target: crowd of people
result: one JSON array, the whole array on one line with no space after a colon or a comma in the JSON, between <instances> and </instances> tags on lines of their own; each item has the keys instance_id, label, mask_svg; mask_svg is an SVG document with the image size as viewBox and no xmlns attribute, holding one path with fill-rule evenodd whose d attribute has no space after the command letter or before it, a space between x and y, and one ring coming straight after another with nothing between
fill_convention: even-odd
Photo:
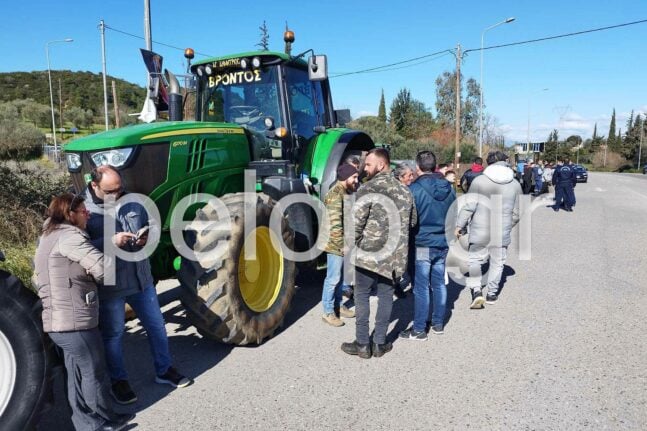
<instances>
[{"instance_id":1,"label":"crowd of people","mask_svg":"<svg viewBox=\"0 0 647 431\"><path fill-rule=\"evenodd\" d=\"M412 326L399 334L399 339L425 341L428 333L443 334L446 321L447 278L445 267L449 247L447 237L467 237L469 258L467 284L471 293L470 309L479 309L498 300L501 278L513 227L519 220L519 197L523 191L508 163L508 157L499 150L487 155L487 167L483 168L483 160L478 158L461 180L461 187L469 193L457 213L452 213L456 196L453 185L456 180L452 165L437 165L436 156L430 150L417 153L415 170L401 163L391 170L389 154L385 149L375 148L367 153L362 168L347 162L338 167L338 180L325 197L331 235L323 249L327 254L329 264L323 291L324 321L334 326L341 326L343 316L355 317L356 339L341 345L343 352L363 358L380 357L392 350L393 344L385 338L390 320L394 295L411 283L414 301ZM342 305L342 286L350 284L348 280L344 281L344 264L354 265L354 292L355 313ZM497 235L490 232L490 206L487 202L496 195L502 198L501 212L502 228ZM400 222L396 244L392 244L388 253L379 253L387 244L393 227L389 225L389 208L398 212ZM374 291L378 300L372 340L369 331L369 295ZM354 232L344 233L345 217L353 217ZM488 278L483 282L483 266L489 261ZM447 220L453 220L454 232L446 232ZM349 204L354 193L355 204Z\"/></svg>"},{"instance_id":2,"label":"crowd of people","mask_svg":"<svg viewBox=\"0 0 647 431\"><path fill-rule=\"evenodd\" d=\"M62 350L67 374L67 394L72 413L72 421L76 430L120 431L134 418L134 414L116 414L113 408L113 401L122 404L131 404L138 400L130 385L122 347L125 328L125 304L129 304L135 312L146 332L153 361L156 382L180 388L193 382L173 368L164 320L159 305L148 258L135 261L126 261L117 257L113 265L103 263L108 258L107 249L112 246L129 251L137 251L146 245L147 235L136 236L137 232L148 223L148 216L141 205L133 203L120 206L112 218L109 206L126 193L119 172L110 166L102 166L93 170L86 190L79 195L65 194L55 197L49 207L34 261L38 292L43 304L43 325L53 342ZM116 233L111 237L104 237L104 223L114 222ZM114 282L108 283L104 268L116 267Z\"/></svg>"},{"instance_id":3,"label":"crowd of people","mask_svg":"<svg viewBox=\"0 0 647 431\"><path fill-rule=\"evenodd\" d=\"M465 282L471 293L470 309L479 309L498 300L502 274L513 227L519 220L519 197L523 191L503 151L493 151L486 156L487 168L478 157L459 182L466 199L454 214L456 176L452 162L438 165L433 151L421 151L416 155L415 168L403 163L392 170L388 150L375 147L362 160L356 156L349 157L337 168L337 180L324 198L329 226L328 241L321 248L326 252L327 270L322 292L323 322L336 327L344 325L343 319L355 318L356 339L341 345L343 352L363 358L380 357L392 350L393 344L386 337L395 294L401 296L410 284L414 299L413 321L410 327L399 334L399 339L424 341L429 332L442 335L446 321L448 238L468 238L468 275ZM157 298L148 258L128 262L115 256L115 281L106 283L105 260L115 253L105 253L111 247L133 252L146 246L147 234L137 235L149 220L142 205L135 203L120 205L111 219L110 211L116 200L126 194L120 173L109 165L93 169L86 189L79 195L66 193L54 198L50 204L35 258L35 276L42 300L44 329L63 353L67 374L67 394L76 430L122 430L135 415L115 413L112 403L127 404L137 402L137 397L130 384L122 347L126 304L131 306L145 330L153 360L156 382L180 388L193 382L173 368L164 321ZM528 168L537 194L548 183L554 184L556 192L555 210L571 211L575 203L575 175L569 163L558 163L555 168L541 162ZM494 195L501 198L501 229L491 232L491 199ZM369 329L370 311L369 298L374 291L378 301L372 338ZM344 275L347 264L354 268L354 289ZM104 224L114 222L115 235L104 238ZM397 212L400 222L398 226L389 226L390 212ZM344 305L343 296L354 300L354 310ZM352 219L353 232L344 232L348 217ZM487 279L483 280L483 266L489 261ZM446 232L448 219L454 225L454 232ZM396 230L397 241L388 243Z\"/></svg>"},{"instance_id":4,"label":"crowd of people","mask_svg":"<svg viewBox=\"0 0 647 431\"><path fill-rule=\"evenodd\" d=\"M544 160L532 161L525 163L521 163L516 166L516 170L517 178L522 185L523 193L538 196L545 193L555 196L555 204L550 206L556 211L560 209L571 212L576 202L574 191L577 182L576 177L575 168L572 161L560 159L554 164Z\"/></svg>"}]
</instances>

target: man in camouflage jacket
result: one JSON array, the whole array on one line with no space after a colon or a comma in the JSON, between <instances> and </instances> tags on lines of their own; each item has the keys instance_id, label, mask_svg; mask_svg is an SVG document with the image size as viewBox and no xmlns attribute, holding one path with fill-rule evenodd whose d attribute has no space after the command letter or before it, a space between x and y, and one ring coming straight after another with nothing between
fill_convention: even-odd
<instances>
[{"instance_id":1,"label":"man in camouflage jacket","mask_svg":"<svg viewBox=\"0 0 647 431\"><path fill-rule=\"evenodd\" d=\"M369 180L359 189L354 210L355 249L352 256L355 267L356 340L351 343L342 343L343 352L364 358L379 357L390 351L393 346L385 341L393 304L393 285L405 272L407 267L409 236L409 228L416 224L417 218L413 198L408 188L402 185L390 172L390 160L388 152L381 148L376 148L367 153L364 170ZM378 308L376 313L373 346L369 339L369 317L370 313L369 298L373 285L377 285Z\"/></svg>"},{"instance_id":2,"label":"man in camouflage jacket","mask_svg":"<svg viewBox=\"0 0 647 431\"><path fill-rule=\"evenodd\" d=\"M358 179L358 169L344 162L337 170L337 182L326 195L324 202L328 218L328 226L329 238L323 249L327 254L327 273L322 292L322 302L324 314L322 318L324 322L337 327L345 325L339 317L354 317L354 312L341 305L342 297L344 250L344 202L348 195L355 190Z\"/></svg>"}]
</instances>

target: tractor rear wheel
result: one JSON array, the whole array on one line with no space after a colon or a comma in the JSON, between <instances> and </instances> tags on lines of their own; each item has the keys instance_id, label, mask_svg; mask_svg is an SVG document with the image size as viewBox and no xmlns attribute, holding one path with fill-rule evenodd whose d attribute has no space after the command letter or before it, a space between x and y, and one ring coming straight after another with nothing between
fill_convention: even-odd
<instances>
[{"instance_id":1,"label":"tractor rear wheel","mask_svg":"<svg viewBox=\"0 0 647 431\"><path fill-rule=\"evenodd\" d=\"M250 208L250 213L256 216L256 227L250 234L256 237L256 260L245 259L245 234L244 230L245 204L243 193L224 195L221 199L229 211L230 220L220 220L214 207L209 203L197 212L195 220L209 223L210 230L195 231L194 252L210 252L208 256L199 257L198 262L204 273L193 286L182 283L184 290L181 300L187 311L187 316L203 336L225 343L241 345L253 343L259 344L267 337L271 336L282 323L295 291L295 263L285 258L282 250L274 247L271 238L280 234L288 248L293 248L294 235L286 219L282 217L281 232L270 231L269 224L273 203L266 195L259 194L254 208Z\"/></svg>"},{"instance_id":2,"label":"tractor rear wheel","mask_svg":"<svg viewBox=\"0 0 647 431\"><path fill-rule=\"evenodd\" d=\"M0 270L0 429L10 431L19 431L32 428L37 423L44 406L50 395L52 373L51 350L51 343L44 333L41 318L41 308L37 296L30 291L13 275Z\"/></svg>"}]
</instances>

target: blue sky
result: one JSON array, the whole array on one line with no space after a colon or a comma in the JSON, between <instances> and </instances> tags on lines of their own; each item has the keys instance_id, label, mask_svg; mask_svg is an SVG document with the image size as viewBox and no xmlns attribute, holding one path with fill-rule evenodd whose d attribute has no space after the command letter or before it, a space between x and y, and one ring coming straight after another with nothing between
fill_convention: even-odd
<instances>
[{"instance_id":1,"label":"blue sky","mask_svg":"<svg viewBox=\"0 0 647 431\"><path fill-rule=\"evenodd\" d=\"M382 0L276 1L221 2L200 0L184 3L165 0L151 0L153 40L180 47L192 47L198 52L220 55L253 50L259 39L259 27L265 19L270 32L270 49L283 50L282 34L286 20L296 35L293 53L311 49L328 56L330 74L349 72L386 64L456 47L459 42L464 49L479 48L482 30L510 16L517 20L486 32L485 46L532 39L647 19L647 1L516 1L504 0L448 2L414 0L399 2ZM484 52L484 93L486 112L496 117L499 131L509 142L526 140L529 118L531 140L543 140L554 127L563 137L576 133L589 138L597 121L599 134L607 134L612 108L616 109L619 127L623 129L630 111L647 112L647 23L607 31ZM10 8L4 8L0 28L0 72L46 70L45 42L70 37L74 43L50 44L51 68L101 72L100 18L116 29L143 36L143 0L66 1L62 2L36 0L12 3ZM433 108L435 100L435 78L444 71L455 69L455 59L451 54L415 66L386 72L352 75L331 79L336 108L350 108L354 117L376 113L381 90L385 92L387 107L401 88L408 87L415 98ZM143 41L107 29L106 36L108 74L141 84L145 83L145 71L138 49L144 46ZM154 44L153 49L164 56L165 67L179 73L184 69L182 52ZM479 79L479 51L468 53L463 63L464 76Z\"/></svg>"}]
</instances>

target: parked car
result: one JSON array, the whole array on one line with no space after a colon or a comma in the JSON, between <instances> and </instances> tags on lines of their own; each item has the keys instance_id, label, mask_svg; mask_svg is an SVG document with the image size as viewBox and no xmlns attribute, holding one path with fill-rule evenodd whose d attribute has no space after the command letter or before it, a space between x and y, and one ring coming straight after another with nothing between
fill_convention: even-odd
<instances>
[{"instance_id":1,"label":"parked car","mask_svg":"<svg viewBox=\"0 0 647 431\"><path fill-rule=\"evenodd\" d=\"M642 171L643 169L643 174L647 174L647 164L644 165Z\"/></svg>"},{"instance_id":2,"label":"parked car","mask_svg":"<svg viewBox=\"0 0 647 431\"><path fill-rule=\"evenodd\" d=\"M588 181L588 172L587 170L584 166L577 164L575 166L574 164L574 169L576 176L576 181L578 182L582 182L587 183Z\"/></svg>"}]
</instances>

